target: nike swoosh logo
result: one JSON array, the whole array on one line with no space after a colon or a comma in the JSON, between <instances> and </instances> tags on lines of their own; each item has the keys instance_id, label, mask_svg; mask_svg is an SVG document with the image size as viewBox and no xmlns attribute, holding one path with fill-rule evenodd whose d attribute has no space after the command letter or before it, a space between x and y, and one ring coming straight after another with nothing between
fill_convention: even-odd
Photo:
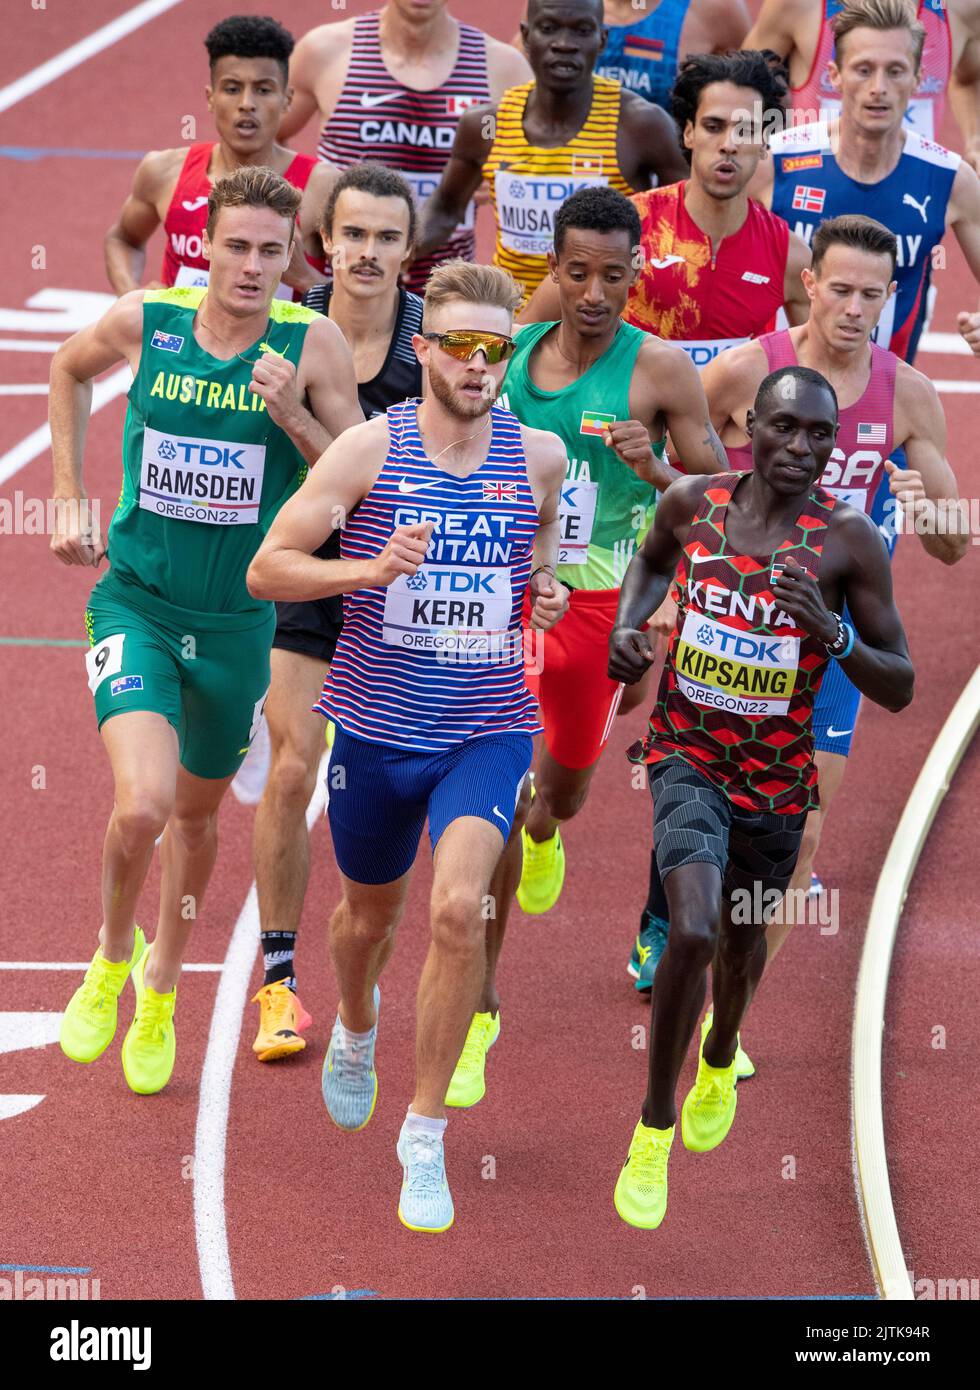
<instances>
[{"instance_id":1,"label":"nike swoosh logo","mask_svg":"<svg viewBox=\"0 0 980 1390\"><path fill-rule=\"evenodd\" d=\"M195 198L193 201L183 200L182 205L185 210L192 212L197 210L208 203L208 196Z\"/></svg>"},{"instance_id":2,"label":"nike swoosh logo","mask_svg":"<svg viewBox=\"0 0 980 1390\"><path fill-rule=\"evenodd\" d=\"M370 109L390 101L398 98L402 93L384 93L371 95L370 93L362 92L360 99L361 108Z\"/></svg>"},{"instance_id":3,"label":"nike swoosh logo","mask_svg":"<svg viewBox=\"0 0 980 1390\"><path fill-rule=\"evenodd\" d=\"M411 494L432 486L438 483L439 479L431 479L425 482L414 484L407 481L407 479L403 478L399 480L398 491L403 494Z\"/></svg>"},{"instance_id":4,"label":"nike swoosh logo","mask_svg":"<svg viewBox=\"0 0 980 1390\"><path fill-rule=\"evenodd\" d=\"M852 733L854 730L835 731L831 725L827 730L827 736L831 738L842 737Z\"/></svg>"},{"instance_id":5,"label":"nike swoosh logo","mask_svg":"<svg viewBox=\"0 0 980 1390\"><path fill-rule=\"evenodd\" d=\"M509 828L510 823L507 817L506 818L496 805L493 807L493 814L497 815Z\"/></svg>"},{"instance_id":6,"label":"nike swoosh logo","mask_svg":"<svg viewBox=\"0 0 980 1390\"><path fill-rule=\"evenodd\" d=\"M689 556L692 568L698 563L716 558L715 556L711 555L696 554Z\"/></svg>"}]
</instances>

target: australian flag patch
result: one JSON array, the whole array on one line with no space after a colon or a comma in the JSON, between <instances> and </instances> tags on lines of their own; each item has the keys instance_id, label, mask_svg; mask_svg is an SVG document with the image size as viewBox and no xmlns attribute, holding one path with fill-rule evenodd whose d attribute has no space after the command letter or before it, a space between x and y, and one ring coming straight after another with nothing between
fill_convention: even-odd
<instances>
[{"instance_id":1,"label":"australian flag patch","mask_svg":"<svg viewBox=\"0 0 980 1390\"><path fill-rule=\"evenodd\" d=\"M150 346L162 350L175 353L180 351L185 339L181 336L165 333L157 329L152 336Z\"/></svg>"}]
</instances>

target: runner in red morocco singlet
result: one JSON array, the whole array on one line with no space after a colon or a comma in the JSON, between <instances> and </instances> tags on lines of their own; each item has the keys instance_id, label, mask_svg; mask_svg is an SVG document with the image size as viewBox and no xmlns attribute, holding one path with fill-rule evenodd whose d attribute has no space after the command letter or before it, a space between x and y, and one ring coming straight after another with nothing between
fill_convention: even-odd
<instances>
[{"instance_id":1,"label":"runner in red morocco singlet","mask_svg":"<svg viewBox=\"0 0 980 1390\"><path fill-rule=\"evenodd\" d=\"M812 727L813 702L829 659L839 660L862 693L893 712L903 709L912 699L913 673L902 623L893 601L887 550L871 519L828 494L817 482L834 448L838 418L836 394L820 374L797 365L766 376L747 420L755 458L753 471L679 480L666 492L642 547L628 569L610 645L609 677L630 683L640 679L656 656L641 626L663 600L683 557L686 577L648 738L630 756L647 764L654 803L654 846L669 905L670 937L658 969L647 1096L614 1197L623 1221L650 1230L660 1225L666 1212L668 1158L675 1131L675 1088L704 1001L707 966L713 965L714 1020L702 1033L696 1081L682 1108L683 1145L700 1153L716 1148L729 1132L736 1110L735 1061L738 1031L766 961L765 931L792 876L807 811L818 802ZM846 602L856 626L839 617Z\"/></svg>"},{"instance_id":2,"label":"runner in red morocco singlet","mask_svg":"<svg viewBox=\"0 0 980 1390\"><path fill-rule=\"evenodd\" d=\"M292 36L275 20L254 16L234 16L216 25L205 38L212 78L206 94L219 140L147 154L137 169L128 199L104 240L107 277L117 296L139 288L145 268L147 243L162 223L167 240L160 280L150 282L150 288L207 286L209 262L203 251L209 193L215 182L241 166L268 166L302 191L316 162L276 143L276 133L284 112L289 109L288 62L293 46ZM290 299L323 279L323 261L304 257L298 237L276 297Z\"/></svg>"},{"instance_id":3,"label":"runner in red morocco singlet","mask_svg":"<svg viewBox=\"0 0 980 1390\"><path fill-rule=\"evenodd\" d=\"M515 883L513 825L539 722L525 679L521 628L525 594L531 595L531 627L548 629L562 616L568 593L554 578L559 536L558 505L567 457L557 436L521 425L513 413L492 404L514 343L510 333L519 291L511 277L497 268L451 260L433 272L426 289L423 331L412 340L425 372L424 398L393 406L328 449L252 564L249 581L254 592L293 601L344 593L344 623L319 708L339 726L331 758L329 817L344 897L331 922L331 947L342 998L321 1077L324 1100L333 1122L348 1132L364 1128L373 1114L378 1084L374 1063L380 973L391 952L426 816L433 850L431 943L419 986L416 1091L397 1144L404 1175L398 1218L411 1230L444 1232L455 1219L442 1152L446 1097L484 982L486 943L485 903L498 900L506 874ZM338 561L315 558L339 516L346 517Z\"/></svg>"}]
</instances>

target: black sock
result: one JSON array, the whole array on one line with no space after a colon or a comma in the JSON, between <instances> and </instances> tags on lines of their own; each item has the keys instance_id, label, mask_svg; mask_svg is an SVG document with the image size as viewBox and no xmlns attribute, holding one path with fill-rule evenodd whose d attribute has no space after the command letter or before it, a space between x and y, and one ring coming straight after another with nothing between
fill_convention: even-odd
<instances>
[{"instance_id":1,"label":"black sock","mask_svg":"<svg viewBox=\"0 0 980 1390\"><path fill-rule=\"evenodd\" d=\"M650 873L647 902L641 915L641 931L655 919L665 924L669 923L669 910L663 886L658 869L655 851L651 851Z\"/></svg>"},{"instance_id":2,"label":"black sock","mask_svg":"<svg viewBox=\"0 0 980 1390\"><path fill-rule=\"evenodd\" d=\"M296 980L294 972L294 955L297 932L270 931L261 933L261 941L264 959L265 974L264 985L281 982L295 992Z\"/></svg>"}]
</instances>

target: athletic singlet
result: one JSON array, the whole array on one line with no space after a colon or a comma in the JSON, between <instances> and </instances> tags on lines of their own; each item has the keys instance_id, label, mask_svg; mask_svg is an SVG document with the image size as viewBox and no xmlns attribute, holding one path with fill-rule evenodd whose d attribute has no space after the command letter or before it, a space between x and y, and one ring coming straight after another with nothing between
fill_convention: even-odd
<instances>
[{"instance_id":1,"label":"athletic singlet","mask_svg":"<svg viewBox=\"0 0 980 1390\"><path fill-rule=\"evenodd\" d=\"M894 448L894 402L897 359L893 353L870 343L871 371L865 391L854 404L840 410L838 438L819 485L837 499L869 515L878 527L891 553L896 539L897 504L890 492L888 476L884 467ZM789 330L763 336L758 340L766 355L768 372L799 364ZM751 442L741 446L725 446L730 465L734 470L745 471L753 467Z\"/></svg>"},{"instance_id":2,"label":"athletic singlet","mask_svg":"<svg viewBox=\"0 0 980 1390\"><path fill-rule=\"evenodd\" d=\"M421 333L423 302L418 295L398 287L399 302L394 327L385 359L378 373L368 382L358 383L357 390L359 402L366 419L383 413L389 406L421 394L422 386L421 366L412 345L412 334ZM328 317L332 287L329 283L316 286L304 296L302 304Z\"/></svg>"},{"instance_id":3,"label":"athletic singlet","mask_svg":"<svg viewBox=\"0 0 980 1390\"><path fill-rule=\"evenodd\" d=\"M941 126L945 107L945 93L951 75L952 61L951 38L944 0L919 0L918 18L925 28L926 34L921 63L921 81L914 93L905 116L906 125L929 140L935 139ZM792 110L810 113L805 120L825 119L840 110L841 102L827 75L827 63L834 58L835 43L829 20L845 7L841 0L824 0L824 14L814 57L809 74L801 87L791 89Z\"/></svg>"},{"instance_id":4,"label":"athletic singlet","mask_svg":"<svg viewBox=\"0 0 980 1390\"><path fill-rule=\"evenodd\" d=\"M638 761L654 763L679 753L719 786L733 804L765 813L797 814L819 805L812 724L813 703L829 658L823 643L800 628L776 605L771 589L773 565L790 556L817 578L827 525L836 500L818 485L813 488L789 536L771 556L753 557L733 552L724 533L729 502L744 473L714 476L693 519L683 548L686 576L681 586L676 628L670 640L658 694Z\"/></svg>"},{"instance_id":5,"label":"athletic singlet","mask_svg":"<svg viewBox=\"0 0 980 1390\"><path fill-rule=\"evenodd\" d=\"M619 169L616 145L621 91L619 84L600 77L593 77L593 103L584 125L568 144L552 148L529 146L522 127L526 103L535 83L531 81L507 90L498 105L495 138L482 173L490 185L498 232L493 263L509 271L521 283L528 298L547 272L547 252L553 248L554 217L567 198L583 187L611 186L628 196L634 192Z\"/></svg>"},{"instance_id":6,"label":"athletic singlet","mask_svg":"<svg viewBox=\"0 0 980 1390\"><path fill-rule=\"evenodd\" d=\"M99 583L110 593L122 586L138 607L140 591L211 619L205 626L241 626L244 615L262 619L270 604L252 597L245 586L246 570L278 510L296 488L305 470L304 460L285 432L272 422L263 399L249 390L254 362L264 345L298 365L313 310L274 299L269 321L256 343L226 362L211 356L197 343L193 331L194 316L206 293L201 287L145 292L140 364L130 392L123 439L123 487L107 536L111 568Z\"/></svg>"},{"instance_id":7,"label":"athletic singlet","mask_svg":"<svg viewBox=\"0 0 980 1390\"><path fill-rule=\"evenodd\" d=\"M343 595L343 630L317 708L355 737L416 751L441 751L477 735L506 733L540 733L535 702L525 686L521 617L539 519L527 471L519 423L513 414L495 405L491 410L491 443L486 461L470 476L460 479L436 467L426 455L417 426L417 399L388 408L389 451L375 484L350 517L341 537L341 557L362 561L379 555L396 526L433 522L434 529L425 563L415 576L399 576L390 584Z\"/></svg>"},{"instance_id":8,"label":"athletic singlet","mask_svg":"<svg viewBox=\"0 0 980 1390\"><path fill-rule=\"evenodd\" d=\"M419 209L437 186L452 149L459 118L468 107L490 101L485 35L479 30L458 21L459 45L456 64L445 84L426 92L407 87L387 70L382 53L379 33L380 11L356 17L348 71L337 104L322 129L318 147L318 158L344 169L368 159L398 171L412 188ZM464 221L444 246L414 262L406 278L410 288L422 292L432 267L453 256L475 261L474 207L471 203Z\"/></svg>"},{"instance_id":9,"label":"athletic singlet","mask_svg":"<svg viewBox=\"0 0 980 1390\"><path fill-rule=\"evenodd\" d=\"M783 302L790 229L784 220L750 198L746 220L738 231L722 240L713 259L711 239L692 219L685 206L685 186L683 182L633 195L641 220L642 267L630 292L624 317L629 323L683 347L700 369L720 352L767 331Z\"/></svg>"},{"instance_id":10,"label":"athletic singlet","mask_svg":"<svg viewBox=\"0 0 980 1390\"><path fill-rule=\"evenodd\" d=\"M629 393L636 360L644 341L643 332L621 323L609 349L574 382L558 391L545 391L534 384L529 367L533 351L556 323L544 322L525 326L517 331L517 349L509 364L500 401L526 425L551 431L561 438L569 458L561 499L558 579L577 589L619 589L628 564L653 518L657 492L607 446L602 433L609 423L630 418ZM664 441L653 447L662 458Z\"/></svg>"},{"instance_id":11,"label":"athletic singlet","mask_svg":"<svg viewBox=\"0 0 980 1390\"><path fill-rule=\"evenodd\" d=\"M677 74L680 39L690 0L661 0L655 10L632 25L607 25L607 44L599 59L595 70L598 75L620 82L622 86L670 112L670 93Z\"/></svg>"},{"instance_id":12,"label":"athletic singlet","mask_svg":"<svg viewBox=\"0 0 980 1390\"><path fill-rule=\"evenodd\" d=\"M210 262L203 256L202 241L207 221L208 200L212 185L208 177L208 167L216 141L192 145L186 155L164 222L166 240L161 278L165 286L190 287L207 287ZM304 189L316 161L310 156L297 154L282 176L297 189ZM280 285L276 298L291 299L294 294L286 285ZM325 262L308 257L310 263L322 272Z\"/></svg>"},{"instance_id":13,"label":"athletic singlet","mask_svg":"<svg viewBox=\"0 0 980 1390\"><path fill-rule=\"evenodd\" d=\"M908 362L913 359L922 327L933 251L944 235L946 212L961 157L910 130L906 132L903 152L894 170L882 180L868 184L852 179L839 168L831 149L829 126L823 122L775 135L769 144L775 168L772 207L808 245L819 222L843 214L863 214L884 223L898 239L897 292L888 300L872 338Z\"/></svg>"}]
</instances>

